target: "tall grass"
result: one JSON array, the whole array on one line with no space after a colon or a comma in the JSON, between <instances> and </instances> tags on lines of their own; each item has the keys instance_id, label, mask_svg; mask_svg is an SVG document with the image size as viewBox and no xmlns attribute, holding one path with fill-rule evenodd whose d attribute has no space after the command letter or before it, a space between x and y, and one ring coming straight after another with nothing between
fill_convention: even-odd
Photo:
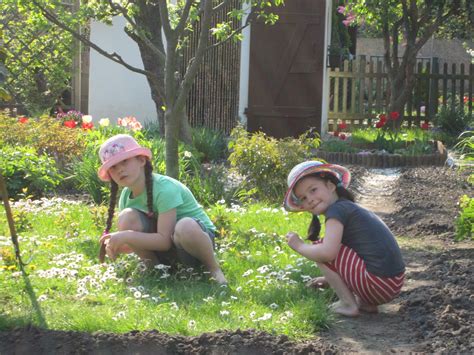
<instances>
[{"instance_id":1,"label":"tall grass","mask_svg":"<svg viewBox=\"0 0 474 355\"><path fill-rule=\"evenodd\" d=\"M284 235L291 229L304 235L309 219L305 214L288 214L280 209L257 204L244 207L215 205L208 211L218 228L221 236L217 240L217 254L229 282L226 288L215 284L202 271L183 268L171 273L164 265L148 271L133 255L123 256L116 262L99 265L97 260L98 238L104 224L95 206L59 199L20 202L13 204L13 210L22 210L25 228L19 237L23 258L27 263L26 270L41 310L34 309L25 291L24 281L15 262L3 209L0 209L0 329L38 323L38 312L42 313L49 328L63 330L124 332L136 329L141 330L154 329L173 334L193 335L220 329L255 328L300 339L312 336L317 330L328 326L331 316L326 307L333 295L331 290L309 290L304 285L304 281L320 273L315 264L297 255L286 246Z\"/></svg>"}]
</instances>

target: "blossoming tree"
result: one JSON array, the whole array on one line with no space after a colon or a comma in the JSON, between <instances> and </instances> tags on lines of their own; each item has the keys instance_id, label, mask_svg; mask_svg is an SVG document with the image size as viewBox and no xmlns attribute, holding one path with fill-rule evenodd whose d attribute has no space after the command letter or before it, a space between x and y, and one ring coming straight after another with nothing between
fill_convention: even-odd
<instances>
[{"instance_id":1,"label":"blossoming tree","mask_svg":"<svg viewBox=\"0 0 474 355\"><path fill-rule=\"evenodd\" d=\"M207 51L229 40L240 39L242 29L253 19L259 17L264 18L267 23L274 23L278 17L268 11L269 7L281 5L284 0L242 0L238 2L239 6L228 13L228 20L211 27L211 18L231 2L230 0L179 0L175 1L147 0L123 1L111 0L83 2L79 11L73 15L91 19L110 24L113 16L121 16L128 22L124 30L128 36L138 44L144 69L138 68L128 63L116 52L111 53L92 42L73 27L67 25L66 19L72 15L59 11L61 0L23 0L41 13L49 20L101 54L132 71L145 75L150 86L152 98L154 100L161 129L165 136L167 174L176 177L178 173L178 144L179 138L190 140L189 127L185 113L186 101L199 68ZM185 72L181 74L180 65L180 56L192 32L197 33L199 38L194 56L187 64ZM245 13L249 14L247 23L242 26L241 22ZM211 45L210 41L212 35L215 39Z\"/></svg>"}]
</instances>

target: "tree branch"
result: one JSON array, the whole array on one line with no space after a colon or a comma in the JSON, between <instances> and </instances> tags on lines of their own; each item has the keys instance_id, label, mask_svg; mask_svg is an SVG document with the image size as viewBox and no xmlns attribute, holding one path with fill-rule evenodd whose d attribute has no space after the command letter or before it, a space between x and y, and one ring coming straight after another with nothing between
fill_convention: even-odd
<instances>
[{"instance_id":1,"label":"tree branch","mask_svg":"<svg viewBox=\"0 0 474 355\"><path fill-rule=\"evenodd\" d=\"M157 3L159 4L160 14L162 24L164 33L167 40L172 38L173 32L170 25L168 8L167 7L167 1L161 0Z\"/></svg>"},{"instance_id":2,"label":"tree branch","mask_svg":"<svg viewBox=\"0 0 474 355\"><path fill-rule=\"evenodd\" d=\"M184 29L189 16L190 10L195 1L193 0L187 0L182 12L182 14L178 23L178 24L175 29L175 32L178 38L180 36Z\"/></svg>"},{"instance_id":3,"label":"tree branch","mask_svg":"<svg viewBox=\"0 0 474 355\"><path fill-rule=\"evenodd\" d=\"M217 47L221 45L222 45L230 40L237 34L241 32L247 27L251 24L251 22L255 20L256 17L254 16L256 12L253 8L249 14L244 25L241 26L230 33L225 39L221 41L211 45L206 48L206 51Z\"/></svg>"},{"instance_id":4,"label":"tree branch","mask_svg":"<svg viewBox=\"0 0 474 355\"><path fill-rule=\"evenodd\" d=\"M165 54L157 48L139 28L136 23L128 14L125 8L121 6L112 0L107 0L111 8L119 12L126 20L132 27L136 36L142 40L145 45L149 47L152 52L156 55L158 60L163 66L165 62Z\"/></svg>"},{"instance_id":5,"label":"tree branch","mask_svg":"<svg viewBox=\"0 0 474 355\"><path fill-rule=\"evenodd\" d=\"M73 37L92 48L102 55L134 72L145 75L152 74L147 71L133 66L124 61L122 57L118 54L116 52L110 53L104 50L100 47L78 32L74 30L67 25L60 21L55 15L50 12L44 7L36 0L31 0L34 5L39 8L42 13L48 20L64 30L65 30L73 35Z\"/></svg>"}]
</instances>

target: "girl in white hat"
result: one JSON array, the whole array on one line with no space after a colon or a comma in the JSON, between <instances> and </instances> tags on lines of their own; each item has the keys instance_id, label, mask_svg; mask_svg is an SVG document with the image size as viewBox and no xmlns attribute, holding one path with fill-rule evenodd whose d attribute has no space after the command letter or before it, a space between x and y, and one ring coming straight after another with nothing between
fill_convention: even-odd
<instances>
[{"instance_id":1,"label":"girl in white hat","mask_svg":"<svg viewBox=\"0 0 474 355\"><path fill-rule=\"evenodd\" d=\"M226 283L225 277L215 257L214 250L215 227L187 187L173 178L153 173L151 163L151 150L140 146L130 135L120 134L109 139L102 144L99 153L102 164L98 172L99 179L111 182L111 195L106 230L100 239L101 249L100 261L103 262L106 255L114 261L119 254L134 252L149 265L162 264L173 264L177 261L189 266L204 265L218 283ZM123 189L119 199L118 232L111 232L112 223L119 185Z\"/></svg>"},{"instance_id":2,"label":"girl in white hat","mask_svg":"<svg viewBox=\"0 0 474 355\"><path fill-rule=\"evenodd\" d=\"M317 263L323 275L310 281L309 286L320 287L331 286L340 300L331 306L334 312L347 316L356 316L362 311L376 313L379 305L389 302L399 294L404 280L405 267L398 244L390 230L378 216L355 203L353 195L347 188L350 182L350 172L344 167L333 164L324 164L318 161L307 161L294 166L288 177L288 188L284 201L284 207L289 211L309 211L313 216L307 238L314 242L308 245L295 232L289 232L286 236L288 245L299 254ZM323 238L318 240L321 229L320 216L325 219L325 232Z\"/></svg>"}]
</instances>

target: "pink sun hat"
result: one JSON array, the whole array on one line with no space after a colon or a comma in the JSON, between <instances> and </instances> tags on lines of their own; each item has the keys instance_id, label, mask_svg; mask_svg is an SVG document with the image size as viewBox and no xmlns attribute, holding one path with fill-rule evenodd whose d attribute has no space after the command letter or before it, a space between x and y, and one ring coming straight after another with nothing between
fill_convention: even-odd
<instances>
[{"instance_id":1,"label":"pink sun hat","mask_svg":"<svg viewBox=\"0 0 474 355\"><path fill-rule=\"evenodd\" d=\"M124 160L137 156L144 156L151 160L152 154L148 148L141 147L134 138L126 134L118 134L105 141L101 146L99 151L99 155L102 165L98 171L99 178L103 181L110 181L111 179L108 171L111 167Z\"/></svg>"},{"instance_id":2,"label":"pink sun hat","mask_svg":"<svg viewBox=\"0 0 474 355\"><path fill-rule=\"evenodd\" d=\"M339 165L323 163L319 161L306 161L296 165L290 172L287 179L288 189L284 198L283 205L286 210L292 212L302 211L303 210L297 201L298 201L297 197L294 195L293 190L297 182L306 176L319 173L327 173L332 175L337 178L340 183L344 188L348 188L351 178L350 171L344 167Z\"/></svg>"}]
</instances>

